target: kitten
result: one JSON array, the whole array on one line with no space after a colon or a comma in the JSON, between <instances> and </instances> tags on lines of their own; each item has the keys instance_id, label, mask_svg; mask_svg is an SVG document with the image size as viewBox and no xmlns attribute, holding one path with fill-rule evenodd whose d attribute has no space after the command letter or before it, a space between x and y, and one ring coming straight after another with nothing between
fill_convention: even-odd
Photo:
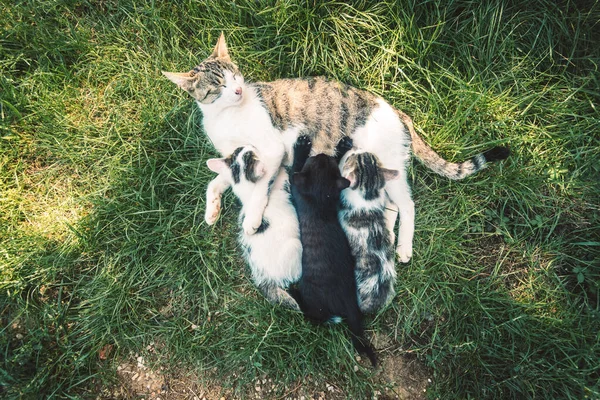
<instances>
[{"instance_id":1,"label":"kitten","mask_svg":"<svg viewBox=\"0 0 600 400\"><path fill-rule=\"evenodd\" d=\"M375 154L385 168L398 170L399 178L386 183L385 190L393 208L399 211L400 221L396 251L401 262L408 262L412 255L412 243L414 232L414 208L406 173L406 167L410 158L410 149L427 166L437 173L452 179L462 179L482 169L491 161L505 159L509 153L505 147L497 147L461 163L452 163L443 159L429 147L415 131L411 119L405 114L395 109L382 98L365 91L326 78L282 79L271 82L246 83L238 68L231 59L222 33L212 54L189 72L181 73L162 72L165 76L193 97L202 112L204 130L218 151L223 155L230 154L238 147L251 144L259 150L265 166L265 175L256 184L248 204L248 211L243 222L243 229L248 234L254 233L261 224L262 214L268 202L269 182L273 181L282 163L288 166L291 162L286 156L301 132L310 132L315 153L333 154L335 144L344 136L351 136L356 148ZM205 221L210 225L216 221L220 211L222 194L230 185L218 176L207 187ZM389 227L395 224L396 212L387 213Z\"/></svg>"},{"instance_id":2,"label":"kitten","mask_svg":"<svg viewBox=\"0 0 600 400\"><path fill-rule=\"evenodd\" d=\"M297 285L291 292L301 309L308 318L317 322L323 322L345 318L351 331L353 344L359 352L366 353L374 367L376 363L375 351L365 337L362 323L362 315L358 306L356 286L354 275L354 261L348 241L337 217L337 211L340 192L351 183L340 175L337 161L332 157L322 154L308 158L311 148L311 140L306 136L301 136L294 147L294 161L290 179L292 197L297 211L303 248L302 261L302 275Z\"/></svg>"},{"instance_id":3,"label":"kitten","mask_svg":"<svg viewBox=\"0 0 600 400\"><path fill-rule=\"evenodd\" d=\"M251 269L252 280L259 289L270 302L300 311L297 303L286 291L287 287L300 279L301 272L302 250L299 227L295 209L291 202L288 174L282 167L272 184L268 204L264 211L261 224L255 234L247 235L242 228L239 235L239 241L244 252L244 256ZM238 147L228 158L212 159L207 160L208 167L231 185L234 193L242 203L242 209L240 213L240 225L248 209L249 201L257 181L265 174L265 168L253 146Z\"/></svg>"},{"instance_id":4,"label":"kitten","mask_svg":"<svg viewBox=\"0 0 600 400\"><path fill-rule=\"evenodd\" d=\"M352 147L352 139L346 138L338 143L338 153L347 153L340 161L340 170L343 177L349 180L351 186L341 192L340 200L341 206L338 215L340 223L348 238L356 264L354 273L357 287L359 307L363 313L373 313L390 302L396 293L394 287L396 275L393 245L385 220L386 196L384 189L386 182L398 178L398 171L383 168L374 154L358 150L349 151Z\"/></svg>"}]
</instances>

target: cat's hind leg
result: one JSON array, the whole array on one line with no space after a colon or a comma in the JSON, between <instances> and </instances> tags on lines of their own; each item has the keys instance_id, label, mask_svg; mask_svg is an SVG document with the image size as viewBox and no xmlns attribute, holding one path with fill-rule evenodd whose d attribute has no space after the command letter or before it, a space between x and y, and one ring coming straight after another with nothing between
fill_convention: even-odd
<instances>
[{"instance_id":1,"label":"cat's hind leg","mask_svg":"<svg viewBox=\"0 0 600 400\"><path fill-rule=\"evenodd\" d=\"M394 231L396 222L398 215L398 207L392 202L388 199L385 206L385 218L386 228L388 232L390 238L390 242L393 246L395 244L396 236Z\"/></svg>"},{"instance_id":2,"label":"cat's hind leg","mask_svg":"<svg viewBox=\"0 0 600 400\"><path fill-rule=\"evenodd\" d=\"M406 179L402 179L392 180L387 182L385 188L390 200L398 206L400 221L400 225L398 230L396 252L399 259L402 263L407 263L412 256L412 245L414 233L414 220L415 214L414 207L414 203L411 197L410 188Z\"/></svg>"}]
</instances>

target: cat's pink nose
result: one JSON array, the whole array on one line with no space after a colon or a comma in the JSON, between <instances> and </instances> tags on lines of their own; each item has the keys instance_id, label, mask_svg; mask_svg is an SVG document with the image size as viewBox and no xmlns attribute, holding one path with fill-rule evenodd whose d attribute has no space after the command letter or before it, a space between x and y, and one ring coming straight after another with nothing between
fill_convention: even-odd
<instances>
[{"instance_id":1,"label":"cat's pink nose","mask_svg":"<svg viewBox=\"0 0 600 400\"><path fill-rule=\"evenodd\" d=\"M242 87L238 87L235 91L235 94L239 96L240 95L242 94Z\"/></svg>"}]
</instances>

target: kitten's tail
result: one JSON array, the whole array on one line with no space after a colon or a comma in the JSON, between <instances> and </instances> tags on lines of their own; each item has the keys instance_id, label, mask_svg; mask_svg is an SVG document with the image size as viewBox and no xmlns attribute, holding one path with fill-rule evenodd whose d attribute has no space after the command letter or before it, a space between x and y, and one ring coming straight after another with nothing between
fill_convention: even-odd
<instances>
[{"instance_id":1,"label":"kitten's tail","mask_svg":"<svg viewBox=\"0 0 600 400\"><path fill-rule=\"evenodd\" d=\"M402 112L397 110L397 112L401 120L408 129L411 135L413 152L422 163L438 174L453 180L460 180L472 175L486 167L489 162L506 159L510 155L510 150L506 147L498 146L474 156L469 160L459 163L448 162L433 150L415 131L412 120L409 116Z\"/></svg>"},{"instance_id":2,"label":"kitten's tail","mask_svg":"<svg viewBox=\"0 0 600 400\"><path fill-rule=\"evenodd\" d=\"M351 332L351 336L352 342L356 350L361 354L365 354L369 359L373 367L377 367L377 357L374 348L370 342L366 339L364 331L362 324L362 320L360 312L357 306L357 314L347 316L347 322Z\"/></svg>"}]
</instances>

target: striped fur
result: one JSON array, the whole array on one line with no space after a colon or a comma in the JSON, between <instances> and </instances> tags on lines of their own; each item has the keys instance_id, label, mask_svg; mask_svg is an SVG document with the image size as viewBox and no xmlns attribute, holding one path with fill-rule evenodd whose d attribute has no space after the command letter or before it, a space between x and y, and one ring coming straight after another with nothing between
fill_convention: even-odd
<instances>
[{"instance_id":1,"label":"striped fur","mask_svg":"<svg viewBox=\"0 0 600 400\"><path fill-rule=\"evenodd\" d=\"M289 285L299 280L301 275L301 265L302 249L298 222L295 210L290 199L288 173L282 167L272 185L269 203L264 212L261 224L253 235L248 235L241 229L238 239L245 258L250 268L253 282L269 301L292 309L299 310L298 304L286 291ZM230 183L234 192L241 202L240 225L247 211L247 205L257 182L265 172L255 149L251 146L238 147L229 157L207 160L208 167Z\"/></svg>"},{"instance_id":2,"label":"striped fur","mask_svg":"<svg viewBox=\"0 0 600 400\"><path fill-rule=\"evenodd\" d=\"M332 155L336 144L342 137L351 136L356 148L375 154L384 167L399 171L399 179L386 183L385 189L391 206L399 211L400 219L396 252L402 262L408 262L412 255L412 241L414 233L414 207L406 174L406 167L409 163L411 145L415 155L427 166L437 173L452 179L462 179L484 168L489 161L503 159L508 156L508 150L499 146L461 163L447 162L431 149L415 131L411 118L395 109L384 100L368 92L325 78L283 79L270 82L246 83L229 56L222 34L212 54L198 66L186 73L163 73L171 80L189 93L196 101L203 114L204 130L220 154L231 154L237 147L253 144L263 156L266 171L264 179L257 180L255 193L250 200L243 228L247 234L252 234L260 227L264 210L268 202L270 183L278 173L281 164L289 165L292 145L300 135L309 135L313 143L313 154L322 153ZM207 189L205 222L212 225L219 216L222 192L229 186L223 179L215 178ZM389 213L388 226L394 226L395 213Z\"/></svg>"},{"instance_id":3,"label":"striped fur","mask_svg":"<svg viewBox=\"0 0 600 400\"><path fill-rule=\"evenodd\" d=\"M341 193L341 207L338 214L338 218L348 238L356 263L355 274L360 310L365 313L373 313L390 302L395 295L394 287L396 276L393 244L390 238L390 234L386 225L385 210L387 200L385 190L386 181L397 177L397 171L390 171L383 168L375 154L359 151L351 151L341 161L340 166L341 174L351 182L350 187Z\"/></svg>"},{"instance_id":4,"label":"striped fur","mask_svg":"<svg viewBox=\"0 0 600 400\"><path fill-rule=\"evenodd\" d=\"M450 162L444 159L431 148L416 132L411 118L401 111L397 111L400 118L409 131L411 137L413 153L420 161L437 174L455 180L460 180L472 175L485 168L488 162L506 159L509 154L508 149L503 147L496 147L483 153L477 154L470 159L460 163L456 163Z\"/></svg>"}]
</instances>

